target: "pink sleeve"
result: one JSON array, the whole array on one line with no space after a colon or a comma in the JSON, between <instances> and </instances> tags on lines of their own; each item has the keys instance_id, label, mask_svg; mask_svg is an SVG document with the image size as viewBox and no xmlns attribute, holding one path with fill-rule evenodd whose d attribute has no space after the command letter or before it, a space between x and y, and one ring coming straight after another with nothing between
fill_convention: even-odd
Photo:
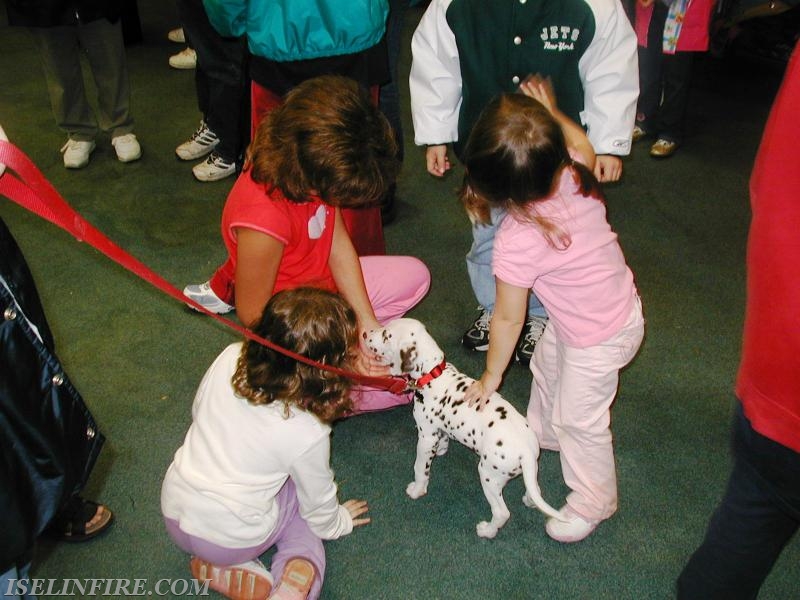
<instances>
[{"instance_id":1,"label":"pink sleeve","mask_svg":"<svg viewBox=\"0 0 800 600\"><path fill-rule=\"evenodd\" d=\"M511 215L507 215L499 227L495 238L493 254L493 272L496 277L507 283L518 287L531 288L538 275L533 266L535 262L532 258L531 252L538 236L531 225L522 224L515 220Z\"/></svg>"}]
</instances>

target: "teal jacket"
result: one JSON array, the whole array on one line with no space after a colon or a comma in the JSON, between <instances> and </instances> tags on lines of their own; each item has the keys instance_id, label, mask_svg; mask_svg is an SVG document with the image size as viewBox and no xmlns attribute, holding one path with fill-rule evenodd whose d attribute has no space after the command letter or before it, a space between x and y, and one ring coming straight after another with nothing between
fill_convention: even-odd
<instances>
[{"instance_id":1,"label":"teal jacket","mask_svg":"<svg viewBox=\"0 0 800 600\"><path fill-rule=\"evenodd\" d=\"M220 34L227 37L239 37L246 34L250 51L253 55L280 62L296 61L356 53L375 46L385 34L388 11L388 0L203 0L210 21Z\"/></svg>"}]
</instances>

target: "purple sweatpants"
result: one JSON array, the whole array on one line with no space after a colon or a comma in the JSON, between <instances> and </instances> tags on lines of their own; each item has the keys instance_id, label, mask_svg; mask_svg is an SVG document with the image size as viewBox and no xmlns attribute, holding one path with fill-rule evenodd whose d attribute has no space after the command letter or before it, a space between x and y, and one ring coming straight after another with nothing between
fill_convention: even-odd
<instances>
[{"instance_id":1,"label":"purple sweatpants","mask_svg":"<svg viewBox=\"0 0 800 600\"><path fill-rule=\"evenodd\" d=\"M308 596L308 600L315 600L320 596L326 565L325 552L322 540L314 534L300 514L295 485L289 477L275 498L279 507L278 521L272 534L259 546L248 548L227 548L186 533L181 530L177 521L165 517L166 530L173 540L183 551L219 566L228 566L256 559L270 548L276 545L276 551L269 569L277 585L286 564L291 558L301 557L310 561L317 569L317 575Z\"/></svg>"}]
</instances>

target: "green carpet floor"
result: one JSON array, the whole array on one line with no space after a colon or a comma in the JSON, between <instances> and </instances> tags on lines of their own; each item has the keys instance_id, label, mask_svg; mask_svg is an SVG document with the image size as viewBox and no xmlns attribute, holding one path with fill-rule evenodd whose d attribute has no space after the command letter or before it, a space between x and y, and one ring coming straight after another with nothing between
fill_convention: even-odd
<instances>
[{"instance_id":1,"label":"green carpet floor","mask_svg":"<svg viewBox=\"0 0 800 600\"><path fill-rule=\"evenodd\" d=\"M620 511L583 544L561 545L545 536L543 515L522 506L522 480L511 481L505 493L513 517L492 542L477 538L474 525L489 513L477 477L475 456L460 446L435 461L428 496L413 502L403 492L411 477L416 431L409 408L352 418L334 426L333 463L343 498L367 498L373 523L328 546L329 567L323 595L324 600L487 599L666 599L674 596L674 579L702 536L707 520L722 492L729 469L728 438L744 306L744 249L749 216L747 183L761 130L781 74L772 69L708 59L698 64L689 116L692 134L679 154L661 163L651 159L641 144L626 161L623 181L607 188L609 216L638 280L647 319L647 337L638 358L624 371L613 417L620 492ZM118 518L111 532L83 545L40 543L33 563L36 578L147 578L150 591L158 579L188 579L187 557L170 543L159 512L160 480L189 423L192 394L209 363L236 335L211 320L193 313L55 227L0 198L0 212L24 250L37 281L63 363L109 438L86 493L109 504ZM145 41L129 48L136 131L145 152L140 162L124 165L116 161L108 137L102 137L87 169L65 171L58 150L66 138L54 127L38 57L25 31L0 23L0 123L72 205L116 242L179 286L206 279L224 255L218 220L231 180L200 185L173 151L198 125L192 72L170 70L166 58L181 48L166 41L166 32L178 24L173 2L139 1ZM453 363L474 376L481 372L483 355L469 353L458 344L462 331L476 314L463 259L471 238L467 220L455 199L459 169L440 182L425 174L421 151L412 145L406 82L402 84L408 138L397 219L386 231L391 253L417 255L429 265L433 278L431 293L412 314L426 323ZM800 598L800 541L795 539L783 554L759 597L779 600ZM559 507L566 492L556 454L544 452L539 477L545 499ZM526 406L531 373L516 366L509 371L502 391L520 409ZM408 36L420 15L419 9L408 12ZM409 50L405 44L403 66L407 73Z\"/></svg>"}]
</instances>

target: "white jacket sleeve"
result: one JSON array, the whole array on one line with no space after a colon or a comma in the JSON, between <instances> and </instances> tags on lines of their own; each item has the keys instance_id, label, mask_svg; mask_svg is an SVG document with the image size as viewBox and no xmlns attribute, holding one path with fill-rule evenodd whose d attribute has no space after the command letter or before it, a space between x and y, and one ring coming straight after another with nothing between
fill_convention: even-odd
<instances>
[{"instance_id":1,"label":"white jacket sleeve","mask_svg":"<svg viewBox=\"0 0 800 600\"><path fill-rule=\"evenodd\" d=\"M447 8L452 0L433 0L423 15L412 37L412 62L409 80L412 116L415 143L419 145L440 144L456 141L458 137L458 118L461 101L461 74L458 52L455 37L449 27L445 15Z\"/></svg>"},{"instance_id":2,"label":"white jacket sleeve","mask_svg":"<svg viewBox=\"0 0 800 600\"><path fill-rule=\"evenodd\" d=\"M595 15L596 29L594 38L579 62L579 73L584 86L584 110L580 116L587 129L587 134L597 154L629 155L639 90L637 48L636 36L620 2L616 0L587 0Z\"/></svg>"},{"instance_id":3,"label":"white jacket sleeve","mask_svg":"<svg viewBox=\"0 0 800 600\"><path fill-rule=\"evenodd\" d=\"M314 533L323 539L336 539L353 531L353 521L347 509L339 504L336 485L330 463L330 437L327 435L320 438L295 460L289 470L289 474L295 484L300 507L300 514Z\"/></svg>"}]
</instances>

